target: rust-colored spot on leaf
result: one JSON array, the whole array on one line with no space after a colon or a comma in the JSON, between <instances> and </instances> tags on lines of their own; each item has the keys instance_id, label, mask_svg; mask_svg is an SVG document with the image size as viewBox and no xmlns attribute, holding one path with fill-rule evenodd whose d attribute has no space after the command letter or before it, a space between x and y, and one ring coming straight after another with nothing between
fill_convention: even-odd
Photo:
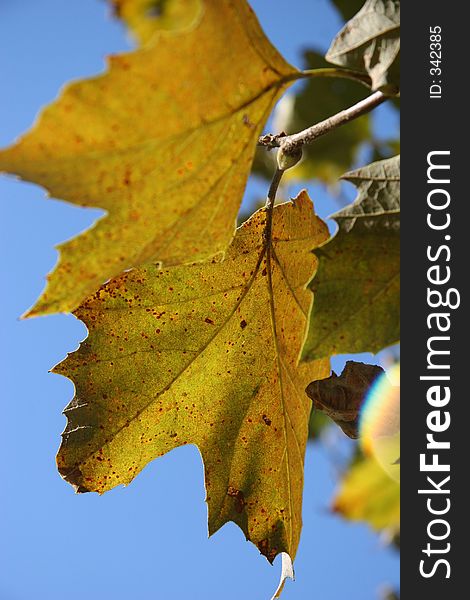
<instances>
[{"instance_id":1,"label":"rust-colored spot on leaf","mask_svg":"<svg viewBox=\"0 0 470 600\"><path fill-rule=\"evenodd\" d=\"M262 418L266 425L270 426L272 422L271 419L270 419L264 414L263 413Z\"/></svg>"},{"instance_id":2,"label":"rust-colored spot on leaf","mask_svg":"<svg viewBox=\"0 0 470 600\"><path fill-rule=\"evenodd\" d=\"M237 489L231 486L229 486L226 494L235 499L235 509L237 513L242 513L245 507L245 499L243 491Z\"/></svg>"}]
</instances>

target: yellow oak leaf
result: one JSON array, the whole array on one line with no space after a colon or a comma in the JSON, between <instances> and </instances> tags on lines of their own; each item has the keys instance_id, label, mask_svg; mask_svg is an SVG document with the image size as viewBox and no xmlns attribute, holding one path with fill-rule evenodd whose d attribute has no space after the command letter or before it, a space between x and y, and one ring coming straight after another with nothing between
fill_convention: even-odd
<instances>
[{"instance_id":1,"label":"yellow oak leaf","mask_svg":"<svg viewBox=\"0 0 470 600\"><path fill-rule=\"evenodd\" d=\"M161 30L173 30L184 29L192 26L200 15L202 10L202 0L109 0L116 15L125 22L136 39L142 44L151 41L156 31Z\"/></svg>"},{"instance_id":2,"label":"yellow oak leaf","mask_svg":"<svg viewBox=\"0 0 470 600\"><path fill-rule=\"evenodd\" d=\"M44 314L72 310L107 280L127 269L150 262L174 265L203 259L224 252L234 235L236 218L253 157L257 138L274 103L287 84L300 76L299 72L286 63L264 35L254 14L245 0L204 0L200 19L194 27L183 30L157 32L151 43L134 52L110 57L106 74L67 86L59 98L43 111L36 125L13 146L0 153L0 169L44 186L52 196L83 206L100 207L107 213L95 226L73 239L59 245L60 256L43 295L28 315Z\"/></svg>"},{"instance_id":3,"label":"yellow oak leaf","mask_svg":"<svg viewBox=\"0 0 470 600\"><path fill-rule=\"evenodd\" d=\"M199 448L204 463L210 535L228 521L235 521L271 563L280 552L295 557L300 535L304 460L311 403L305 392L306 383L329 375L329 360L297 364L314 295L306 288L317 267L317 260L311 251L328 238L327 226L315 215L306 192L302 192L296 200L274 207L272 236L266 235L266 209L259 210L240 227L223 261L213 260L159 270L152 265L129 271L107 283L76 310L75 315L86 324L90 336L54 370L73 380L77 393L65 411L68 420L58 458L59 473L80 492L94 491L102 493L120 484L128 484L152 460L179 446L193 443Z\"/></svg>"},{"instance_id":4,"label":"yellow oak leaf","mask_svg":"<svg viewBox=\"0 0 470 600\"><path fill-rule=\"evenodd\" d=\"M373 529L378 530L388 529L394 531L398 531L400 526L400 484L390 477L373 456L363 456L351 465L344 478L334 500L333 509L347 519L354 521L363 521L368 523Z\"/></svg>"}]
</instances>

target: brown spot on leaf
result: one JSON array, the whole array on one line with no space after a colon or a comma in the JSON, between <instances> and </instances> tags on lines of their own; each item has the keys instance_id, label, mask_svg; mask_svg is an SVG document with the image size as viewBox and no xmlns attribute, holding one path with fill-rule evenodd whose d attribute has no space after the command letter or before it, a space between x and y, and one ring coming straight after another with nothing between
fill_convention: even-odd
<instances>
[{"instance_id":1,"label":"brown spot on leaf","mask_svg":"<svg viewBox=\"0 0 470 600\"><path fill-rule=\"evenodd\" d=\"M253 129L256 127L250 120L248 114L245 113L243 116L243 124L251 129Z\"/></svg>"},{"instance_id":2,"label":"brown spot on leaf","mask_svg":"<svg viewBox=\"0 0 470 600\"><path fill-rule=\"evenodd\" d=\"M235 488L231 486L229 486L226 494L235 499L235 509L237 513L242 513L245 507L245 501L244 494L242 491Z\"/></svg>"}]
</instances>

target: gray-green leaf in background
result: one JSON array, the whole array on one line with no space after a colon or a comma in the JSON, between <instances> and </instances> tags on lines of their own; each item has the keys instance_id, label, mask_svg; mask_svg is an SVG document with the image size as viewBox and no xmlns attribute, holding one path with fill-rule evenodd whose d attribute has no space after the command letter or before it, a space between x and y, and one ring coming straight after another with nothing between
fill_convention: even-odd
<instances>
[{"instance_id":1,"label":"gray-green leaf in background","mask_svg":"<svg viewBox=\"0 0 470 600\"><path fill-rule=\"evenodd\" d=\"M381 90L388 93L397 93L399 86L400 19L400 0L367 0L361 10L346 24L333 41L331 46L326 55L326 59L330 62L344 67L368 73L371 78L373 90Z\"/></svg>"},{"instance_id":2,"label":"gray-green leaf in background","mask_svg":"<svg viewBox=\"0 0 470 600\"><path fill-rule=\"evenodd\" d=\"M358 218L362 218L367 226L369 218L384 217L389 224L394 219L399 221L400 205L400 155L388 159L376 162L343 175L342 179L352 183L358 188L358 195L355 201L331 216L336 220L341 228L350 231L355 224Z\"/></svg>"},{"instance_id":3,"label":"gray-green leaf in background","mask_svg":"<svg viewBox=\"0 0 470 600\"><path fill-rule=\"evenodd\" d=\"M358 196L355 202L333 215L339 226L337 233L315 253L320 261L318 271L310 286L315 298L306 341L303 348L302 359L307 360L344 353L377 352L399 340L400 242L399 156L374 163L345 175L344 179L352 182L358 189Z\"/></svg>"}]
</instances>

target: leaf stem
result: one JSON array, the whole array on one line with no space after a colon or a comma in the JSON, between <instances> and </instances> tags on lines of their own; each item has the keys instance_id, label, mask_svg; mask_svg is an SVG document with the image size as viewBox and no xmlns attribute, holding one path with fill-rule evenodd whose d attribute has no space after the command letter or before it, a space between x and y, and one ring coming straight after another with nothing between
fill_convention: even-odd
<instances>
[{"instance_id":1,"label":"leaf stem","mask_svg":"<svg viewBox=\"0 0 470 600\"><path fill-rule=\"evenodd\" d=\"M307 78L314 78L318 77L329 78L340 78L352 80L362 84L369 88L371 87L372 83L371 78L365 74L354 70L337 68L319 68L315 69L309 69L302 71L302 77Z\"/></svg>"},{"instance_id":2,"label":"leaf stem","mask_svg":"<svg viewBox=\"0 0 470 600\"><path fill-rule=\"evenodd\" d=\"M276 167L269 189L267 197L265 206L266 212L266 221L264 230L263 235L265 246L269 246L271 241L272 235L272 226L273 212L274 204L276 196L284 171Z\"/></svg>"},{"instance_id":3,"label":"leaf stem","mask_svg":"<svg viewBox=\"0 0 470 600\"><path fill-rule=\"evenodd\" d=\"M388 99L388 96L379 91L374 93L352 106L300 132L290 135L283 133L276 135L268 134L259 138L258 145L267 147L269 149L281 147L286 155L294 153L305 144L310 144L318 138L343 125L357 118L370 111Z\"/></svg>"}]
</instances>

